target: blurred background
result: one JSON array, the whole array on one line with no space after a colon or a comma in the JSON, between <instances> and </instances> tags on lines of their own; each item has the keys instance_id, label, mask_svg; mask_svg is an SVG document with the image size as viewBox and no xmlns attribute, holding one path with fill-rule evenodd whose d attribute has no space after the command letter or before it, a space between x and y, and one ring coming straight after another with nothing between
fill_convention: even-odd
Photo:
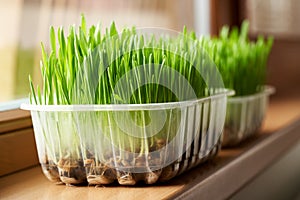
<instances>
[{"instance_id":1,"label":"blurred background","mask_svg":"<svg viewBox=\"0 0 300 200\"><path fill-rule=\"evenodd\" d=\"M84 13L89 25L101 22L103 27L109 26L111 22L115 21L119 29L125 26L149 27L162 27L180 31L185 24L189 29L196 31L198 35L217 35L221 27L226 24L230 26L239 26L243 19L248 19L250 23L250 35L253 40L260 34L275 36L275 41L268 64L268 83L274 85L277 89L276 97L300 95L299 83L300 69L300 1L296 0L197 0L112 0L86 0L82 1L78 0L12 0L8 1L0 0L0 22L1 26L0 37L0 103L26 97L29 93L28 74L32 75L35 83L40 83L40 75L39 66L41 41L48 47L49 29L50 24L56 27L64 26L66 31L69 26L80 22L80 14Z\"/></svg>"}]
</instances>

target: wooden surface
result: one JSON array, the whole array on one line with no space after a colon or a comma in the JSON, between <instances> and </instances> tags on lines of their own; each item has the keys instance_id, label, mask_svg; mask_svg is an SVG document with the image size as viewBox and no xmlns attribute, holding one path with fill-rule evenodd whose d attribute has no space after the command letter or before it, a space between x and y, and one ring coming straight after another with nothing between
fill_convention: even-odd
<instances>
[{"instance_id":1,"label":"wooden surface","mask_svg":"<svg viewBox=\"0 0 300 200\"><path fill-rule=\"evenodd\" d=\"M36 150L36 146L35 142L32 128L28 128L24 129L10 132L7 134L0 134L0 176L1 176L38 164L38 160Z\"/></svg>"},{"instance_id":2,"label":"wooden surface","mask_svg":"<svg viewBox=\"0 0 300 200\"><path fill-rule=\"evenodd\" d=\"M256 174L262 171L268 165L272 162L291 146L295 143L300 140L300 134L296 134L294 130L299 130L299 122L291 123L300 118L300 98L292 98L294 99L272 100L261 133L243 143L238 147L222 150L216 158L208 163L197 167L181 175L166 183L152 186L145 186L127 187L115 185L95 188L94 186L86 187L70 187L63 185L55 185L47 180L42 173L40 167L35 167L7 176L0 178L0 199L97 199L156 199L179 198L177 199L189 198L202 191L201 197L210 197L210 199L220 199L227 197L244 184L246 184ZM258 159L262 160L259 164L254 162ZM228 179L224 179L227 175Z\"/></svg>"},{"instance_id":3,"label":"wooden surface","mask_svg":"<svg viewBox=\"0 0 300 200\"><path fill-rule=\"evenodd\" d=\"M0 135L5 134L9 132L25 128L31 127L32 125L31 116L30 118L30 113L31 112L18 109L14 110L4 111L0 111Z\"/></svg>"},{"instance_id":4,"label":"wooden surface","mask_svg":"<svg viewBox=\"0 0 300 200\"><path fill-rule=\"evenodd\" d=\"M19 108L14 110L0 111L0 177L7 174L15 172L34 165L38 164L37 154L36 150L31 118L29 111L20 110Z\"/></svg>"}]
</instances>

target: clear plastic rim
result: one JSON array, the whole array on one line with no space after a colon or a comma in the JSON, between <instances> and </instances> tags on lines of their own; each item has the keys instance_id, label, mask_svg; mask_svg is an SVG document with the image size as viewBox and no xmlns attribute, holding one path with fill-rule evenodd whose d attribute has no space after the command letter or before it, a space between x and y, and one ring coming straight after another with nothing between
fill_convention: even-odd
<instances>
[{"instance_id":1,"label":"clear plastic rim","mask_svg":"<svg viewBox=\"0 0 300 200\"><path fill-rule=\"evenodd\" d=\"M259 98L263 96L268 96L274 94L276 91L275 87L269 85L265 85L267 86L264 86L264 88L262 92L257 93L250 95L234 97L235 96L228 98L228 102L234 102L245 101L249 101Z\"/></svg>"},{"instance_id":2,"label":"clear plastic rim","mask_svg":"<svg viewBox=\"0 0 300 200\"><path fill-rule=\"evenodd\" d=\"M232 96L235 94L234 90L224 89L225 90L217 94L206 97L193 100L183 101L177 102L159 103L137 104L117 104L99 105L94 104L74 105L37 105L24 103L19 107L24 110L35 111L42 111L49 112L53 111L57 112L70 111L117 111L140 110L160 110L178 108L188 107L215 99L223 98L225 96Z\"/></svg>"}]
</instances>

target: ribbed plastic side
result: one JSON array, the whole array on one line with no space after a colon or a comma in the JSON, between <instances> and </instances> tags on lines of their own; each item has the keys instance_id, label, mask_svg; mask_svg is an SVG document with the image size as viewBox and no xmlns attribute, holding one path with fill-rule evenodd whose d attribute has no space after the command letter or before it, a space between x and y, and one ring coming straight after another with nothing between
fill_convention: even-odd
<instances>
[{"instance_id":1,"label":"ribbed plastic side","mask_svg":"<svg viewBox=\"0 0 300 200\"><path fill-rule=\"evenodd\" d=\"M237 145L249 137L257 133L262 124L268 104L269 100L269 96L274 92L274 88L270 87L266 87L263 92L252 95L245 97L239 97L237 98L233 97L228 99L227 108L226 118L224 128L223 141L221 146L226 147Z\"/></svg>"},{"instance_id":2,"label":"ribbed plastic side","mask_svg":"<svg viewBox=\"0 0 300 200\"><path fill-rule=\"evenodd\" d=\"M62 183L74 185L82 184L103 185L118 181L122 185L134 185L141 181L147 184L153 184L159 181L166 181L215 156L218 152L221 145L220 141L225 119L227 100L226 94L218 97L185 106L154 110L104 111L82 111L31 111L39 159L44 173L48 179L56 183ZM135 121L135 125L129 124Z\"/></svg>"}]
</instances>

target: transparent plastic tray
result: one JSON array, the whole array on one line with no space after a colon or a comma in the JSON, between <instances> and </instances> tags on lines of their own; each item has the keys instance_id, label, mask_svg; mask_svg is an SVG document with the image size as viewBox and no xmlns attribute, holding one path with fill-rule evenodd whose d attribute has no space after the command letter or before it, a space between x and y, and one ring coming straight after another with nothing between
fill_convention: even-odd
<instances>
[{"instance_id":1,"label":"transparent plastic tray","mask_svg":"<svg viewBox=\"0 0 300 200\"><path fill-rule=\"evenodd\" d=\"M269 100L269 96L275 92L275 88L270 86L266 86L262 92L247 96L239 97L232 97L228 98L226 118L225 122L222 146L225 147L237 145L244 140L249 137L253 135L258 131L262 124L268 104Z\"/></svg>"},{"instance_id":2,"label":"transparent plastic tray","mask_svg":"<svg viewBox=\"0 0 300 200\"><path fill-rule=\"evenodd\" d=\"M227 100L227 95L233 95L233 91L227 90L216 95L191 101L166 103L144 104L86 105L37 105L23 104L21 108L31 111L33 124L40 164L47 178L56 183L62 183L74 185L81 184L99 185L108 184L118 181L120 185L134 185L139 182L151 184L161 181L166 181L211 158L217 154L221 146L221 137L225 120Z\"/></svg>"}]
</instances>

